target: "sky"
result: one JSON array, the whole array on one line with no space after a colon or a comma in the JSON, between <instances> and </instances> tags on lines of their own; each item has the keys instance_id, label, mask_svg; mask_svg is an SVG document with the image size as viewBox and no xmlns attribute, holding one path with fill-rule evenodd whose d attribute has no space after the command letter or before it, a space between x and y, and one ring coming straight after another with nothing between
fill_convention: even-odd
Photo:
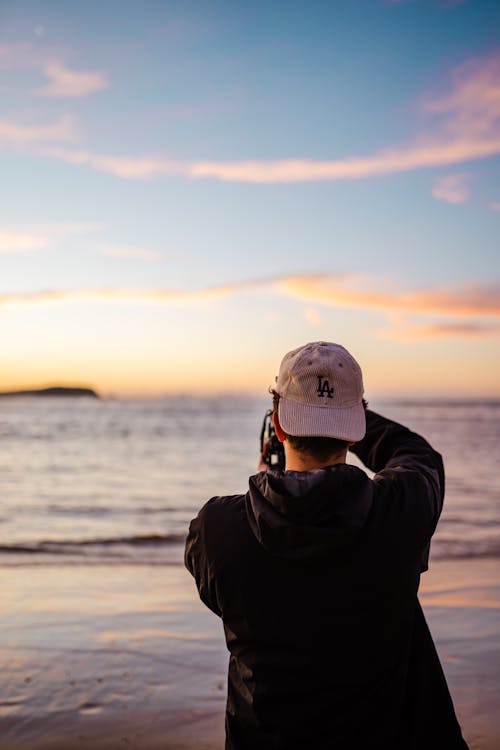
<instances>
[{"instance_id":1,"label":"sky","mask_svg":"<svg viewBox=\"0 0 500 750\"><path fill-rule=\"evenodd\" d=\"M348 348L363 368L366 395L500 397L500 4L495 0L279 0L176 2L0 0L0 390L57 384L94 386L102 395L264 393L273 382L284 353L310 340L337 341Z\"/></svg>"}]
</instances>

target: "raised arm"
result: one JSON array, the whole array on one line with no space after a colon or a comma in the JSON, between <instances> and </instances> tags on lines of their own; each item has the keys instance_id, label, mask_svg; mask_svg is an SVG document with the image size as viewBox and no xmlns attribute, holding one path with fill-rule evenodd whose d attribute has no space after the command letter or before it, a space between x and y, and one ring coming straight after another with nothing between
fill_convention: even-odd
<instances>
[{"instance_id":1,"label":"raised arm","mask_svg":"<svg viewBox=\"0 0 500 750\"><path fill-rule=\"evenodd\" d=\"M351 447L351 451L371 470L375 472L374 482L397 486L401 490L398 494L405 506L405 513L414 517L415 523L429 539L434 531L443 506L445 483L443 463L440 454L422 437L400 424L367 409L366 414L367 430L364 438ZM428 549L423 552L422 569L427 569Z\"/></svg>"}]
</instances>

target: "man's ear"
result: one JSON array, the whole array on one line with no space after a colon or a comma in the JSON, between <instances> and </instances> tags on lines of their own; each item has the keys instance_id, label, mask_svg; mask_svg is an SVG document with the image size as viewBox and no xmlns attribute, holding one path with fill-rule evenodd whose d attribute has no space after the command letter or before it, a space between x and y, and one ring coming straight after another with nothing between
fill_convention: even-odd
<instances>
[{"instance_id":1,"label":"man's ear","mask_svg":"<svg viewBox=\"0 0 500 750\"><path fill-rule=\"evenodd\" d=\"M275 411L273 411L272 418L274 427L278 438L280 442L285 442L286 438L286 435L282 429L279 420L278 413Z\"/></svg>"}]
</instances>

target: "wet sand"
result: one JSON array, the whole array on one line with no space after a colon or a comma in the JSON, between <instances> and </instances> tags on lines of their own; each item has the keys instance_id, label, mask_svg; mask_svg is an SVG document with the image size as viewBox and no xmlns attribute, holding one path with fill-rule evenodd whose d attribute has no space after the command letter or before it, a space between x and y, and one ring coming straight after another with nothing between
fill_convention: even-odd
<instances>
[{"instance_id":1,"label":"wet sand","mask_svg":"<svg viewBox=\"0 0 500 750\"><path fill-rule=\"evenodd\" d=\"M2 619L0 629L0 659L2 674L0 693L0 733L2 750L70 750L74 748L156 750L212 750L223 748L227 655L220 621L200 604L192 580L181 565L159 566L11 567L0 570ZM500 682L499 678L500 576L498 560L435 561L423 577L420 597L445 669L461 725L472 750L497 750L500 746Z\"/></svg>"}]
</instances>

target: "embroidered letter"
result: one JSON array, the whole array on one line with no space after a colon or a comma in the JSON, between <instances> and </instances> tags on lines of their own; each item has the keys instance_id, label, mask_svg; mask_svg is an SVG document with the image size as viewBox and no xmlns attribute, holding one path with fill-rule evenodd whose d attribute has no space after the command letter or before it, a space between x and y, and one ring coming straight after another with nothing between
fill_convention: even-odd
<instances>
[{"instance_id":1,"label":"embroidered letter","mask_svg":"<svg viewBox=\"0 0 500 750\"><path fill-rule=\"evenodd\" d=\"M329 386L329 381L324 379L322 375L318 375L318 382L317 393L318 397L323 397L326 395L329 399L333 398L334 388Z\"/></svg>"}]
</instances>

